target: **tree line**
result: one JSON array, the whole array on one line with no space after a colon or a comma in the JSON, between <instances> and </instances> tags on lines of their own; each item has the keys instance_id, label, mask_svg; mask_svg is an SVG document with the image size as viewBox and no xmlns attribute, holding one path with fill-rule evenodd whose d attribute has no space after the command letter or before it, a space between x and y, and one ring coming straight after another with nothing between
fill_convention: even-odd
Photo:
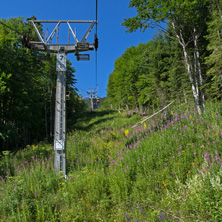
<instances>
[{"instance_id":1,"label":"tree line","mask_svg":"<svg viewBox=\"0 0 222 222\"><path fill-rule=\"evenodd\" d=\"M56 57L53 53L49 58L45 53L28 49L21 44L21 34L26 34L33 40L38 40L33 27L23 18L19 18L1 19L0 30L0 151L5 150L16 150L29 144L45 140L52 140L54 132L55 95L56 91L56 80L57 76L56 67ZM75 70L72 66L72 64L68 59L66 76L67 82L67 90L70 94L70 99L67 103L67 114L68 118L67 127L72 124L75 119L76 115L84 109L84 104L79 103L75 85L76 81L75 76ZM39 23L38 28L42 33L42 28ZM30 19L36 19L34 16Z\"/></svg>"},{"instance_id":2,"label":"tree line","mask_svg":"<svg viewBox=\"0 0 222 222\"><path fill-rule=\"evenodd\" d=\"M120 108L145 110L146 108L153 109L162 107L174 99L183 102L191 101L195 103L198 112L201 113L205 110L205 104L208 99L216 100L221 99L222 63L221 60L222 55L221 50L222 43L221 39L222 35L221 31L222 25L222 0L179 0L173 1L151 0L147 1L141 0L131 0L129 6L136 8L137 13L136 17L124 19L122 25L126 27L128 32L133 32L138 29L145 31L148 27L157 30L151 41L128 48L115 62L114 70L109 77L107 88L107 99L106 103Z\"/></svg>"}]
</instances>

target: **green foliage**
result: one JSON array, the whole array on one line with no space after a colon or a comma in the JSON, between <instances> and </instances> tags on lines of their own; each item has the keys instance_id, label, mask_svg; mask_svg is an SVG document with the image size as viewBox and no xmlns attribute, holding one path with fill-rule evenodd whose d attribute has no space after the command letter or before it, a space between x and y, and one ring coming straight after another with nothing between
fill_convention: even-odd
<instances>
[{"instance_id":1,"label":"green foliage","mask_svg":"<svg viewBox=\"0 0 222 222\"><path fill-rule=\"evenodd\" d=\"M52 140L54 120L54 111L57 73L56 70L56 56L52 54L49 59L44 53L36 51L32 51L24 47L21 43L21 35L17 33L25 33L33 40L38 40L34 29L30 23L25 22L23 18L11 18L7 20L3 19L0 21L18 32L15 32L5 26L0 25L0 53L1 57L0 64L0 145L0 151L5 150L16 150L32 143L43 140ZM76 121L77 114L84 110L84 106L79 103L77 94L74 86L76 82L75 75L75 70L68 59L67 64L67 90L70 95L70 99L67 103L67 112L69 119L67 123L68 127ZM41 34L43 29L39 24L38 28Z\"/></svg>"},{"instance_id":2,"label":"green foliage","mask_svg":"<svg viewBox=\"0 0 222 222\"><path fill-rule=\"evenodd\" d=\"M211 20L208 24L208 30L209 34L206 37L209 41L207 48L211 53L206 59L206 62L208 66L208 69L207 74L210 80L208 84L210 85L209 89L209 93L213 99L221 99L221 66L222 68L221 59L221 55L222 57L221 50L222 45L221 36L221 30L222 26L221 15L221 1L217 2L215 0L215 3L211 6L211 10L212 14L211 15L212 19Z\"/></svg>"},{"instance_id":3,"label":"green foliage","mask_svg":"<svg viewBox=\"0 0 222 222\"><path fill-rule=\"evenodd\" d=\"M29 146L15 155L5 151L1 161L3 172L0 178L0 221L7 221L124 221L128 220L151 221L218 221L222 219L221 211L222 207L221 196L222 192L221 181L222 177L221 164L222 139L221 124L222 112L220 103L217 104L207 104L206 114L199 116L192 108L185 104L169 107L165 115L159 114L145 123L134 128L130 127L142 119L137 114L127 118L125 113L119 113L112 111L102 111L85 113L85 117L77 122L76 129L67 136L67 154L68 176L66 180L54 171L52 161L52 147L42 143L37 145Z\"/></svg>"},{"instance_id":4,"label":"green foliage","mask_svg":"<svg viewBox=\"0 0 222 222\"><path fill-rule=\"evenodd\" d=\"M152 40L145 44L139 44L137 47L133 46L125 51L123 55L116 60L114 72L110 74L107 89L107 103L112 104L118 108L140 109L142 111L148 108L156 109L165 105L171 100L177 98L181 101L185 101L190 97L189 82L183 62L181 62L182 52L178 45L178 43L169 38L164 38L164 36L160 34L154 36Z\"/></svg>"},{"instance_id":5,"label":"green foliage","mask_svg":"<svg viewBox=\"0 0 222 222\"><path fill-rule=\"evenodd\" d=\"M207 25L206 23L210 14L208 8L212 2L206 0L202 1L188 1L180 0L174 1L150 0L152 1L131 0L129 7L134 7L137 11L136 17L124 19L126 20L121 24L126 27L128 32L132 32L138 29L145 31L148 28L153 28L165 33L167 37L177 40L182 48L184 56L184 62L186 66L191 85L191 87L198 111L200 114L205 107L204 84L206 80L205 75L204 57L206 56L206 51L207 41L203 38L206 34ZM161 58L161 62L164 63L164 59Z\"/></svg>"}]
</instances>

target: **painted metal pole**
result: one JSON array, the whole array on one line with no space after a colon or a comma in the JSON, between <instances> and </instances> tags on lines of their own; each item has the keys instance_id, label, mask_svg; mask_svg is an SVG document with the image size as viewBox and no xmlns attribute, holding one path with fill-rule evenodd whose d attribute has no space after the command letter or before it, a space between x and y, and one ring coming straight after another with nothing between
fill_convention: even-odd
<instances>
[{"instance_id":1,"label":"painted metal pole","mask_svg":"<svg viewBox=\"0 0 222 222\"><path fill-rule=\"evenodd\" d=\"M66 96L65 98L66 90L66 54L63 48L61 47L59 52L57 54L57 58L56 69L58 73L57 76L56 92L55 117L55 122L54 141L54 167L57 171L62 172L64 177L66 177Z\"/></svg>"}]
</instances>

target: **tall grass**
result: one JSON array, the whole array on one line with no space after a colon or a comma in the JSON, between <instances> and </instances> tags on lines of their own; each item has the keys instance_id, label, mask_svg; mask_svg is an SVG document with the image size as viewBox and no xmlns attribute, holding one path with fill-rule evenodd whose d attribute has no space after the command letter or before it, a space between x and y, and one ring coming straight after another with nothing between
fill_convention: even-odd
<instances>
[{"instance_id":1,"label":"tall grass","mask_svg":"<svg viewBox=\"0 0 222 222\"><path fill-rule=\"evenodd\" d=\"M55 172L52 163L52 149L50 145L44 144L29 147L15 155L5 152L1 160L0 197L0 221L133 221L222 221L222 186L221 182L222 176L221 161L222 143L222 129L221 125L222 115L221 104L208 104L206 113L200 116L194 111L185 107L174 106L163 115L159 114L153 119L133 129L132 126L142 118L136 115L128 119L125 114L107 113L89 114L85 119L78 123L79 129L70 132L67 138L67 157L68 179L66 180Z\"/></svg>"}]
</instances>

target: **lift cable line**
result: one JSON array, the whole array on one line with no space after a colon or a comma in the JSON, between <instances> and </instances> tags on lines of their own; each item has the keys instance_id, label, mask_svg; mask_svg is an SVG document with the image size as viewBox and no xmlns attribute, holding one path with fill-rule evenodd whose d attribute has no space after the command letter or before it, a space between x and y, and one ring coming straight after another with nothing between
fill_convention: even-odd
<instances>
[{"instance_id":1,"label":"lift cable line","mask_svg":"<svg viewBox=\"0 0 222 222\"><path fill-rule=\"evenodd\" d=\"M27 36L29 35L23 34L7 25L0 21L0 24L6 27L20 35L21 37L22 44L26 47L29 47L27 48L31 49L31 46L30 41L31 41L29 37Z\"/></svg>"},{"instance_id":2,"label":"lift cable line","mask_svg":"<svg viewBox=\"0 0 222 222\"><path fill-rule=\"evenodd\" d=\"M16 30L7 25L0 21L0 25L1 24L6 27L20 35L24 35L22 34Z\"/></svg>"},{"instance_id":3,"label":"lift cable line","mask_svg":"<svg viewBox=\"0 0 222 222\"><path fill-rule=\"evenodd\" d=\"M97 29L98 23L98 21L96 24L96 31L94 39L95 43L95 77L96 87L98 86L97 84L98 64L97 54L98 44L98 36L97 32L98 28ZM98 0L96 0L96 20L97 22L98 20Z\"/></svg>"}]
</instances>

